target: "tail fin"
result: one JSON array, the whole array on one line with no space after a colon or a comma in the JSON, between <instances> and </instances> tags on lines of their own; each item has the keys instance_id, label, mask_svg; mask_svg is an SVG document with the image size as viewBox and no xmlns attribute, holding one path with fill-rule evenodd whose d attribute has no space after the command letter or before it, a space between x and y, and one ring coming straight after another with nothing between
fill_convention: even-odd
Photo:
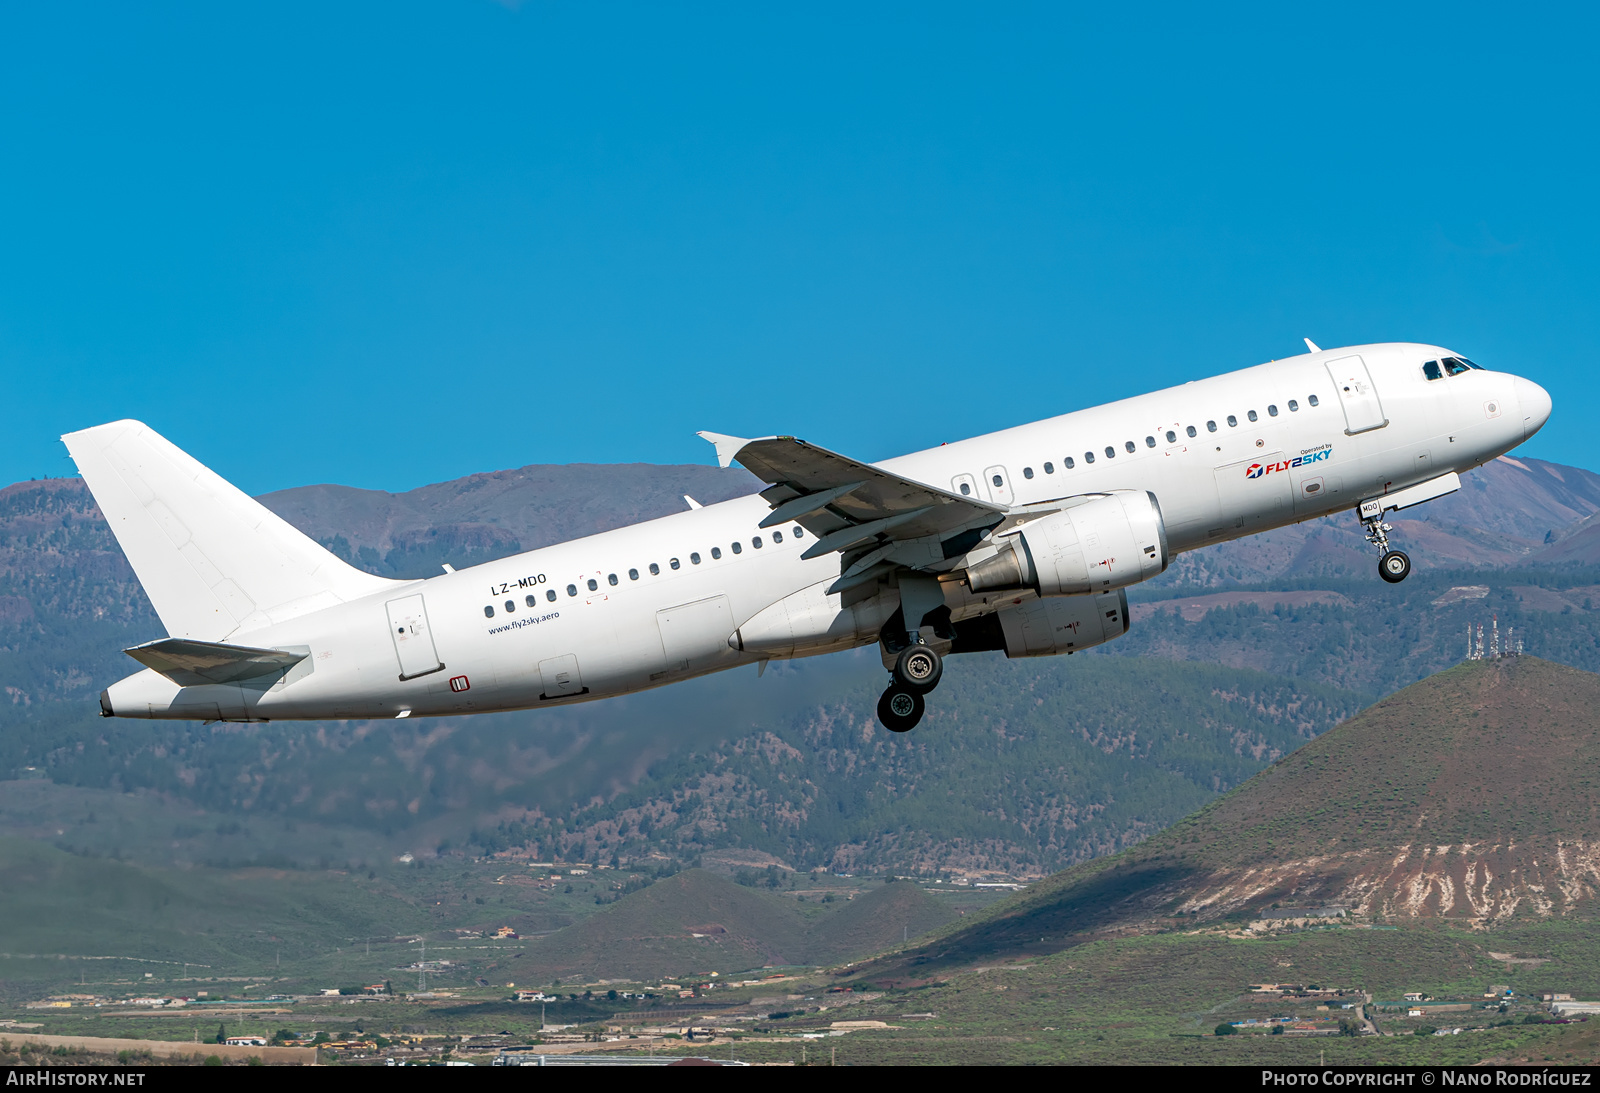
<instances>
[{"instance_id":1,"label":"tail fin","mask_svg":"<svg viewBox=\"0 0 1600 1093\"><path fill-rule=\"evenodd\" d=\"M61 437L171 637L214 641L375 592L398 583L355 570L140 422L125 419Z\"/></svg>"}]
</instances>

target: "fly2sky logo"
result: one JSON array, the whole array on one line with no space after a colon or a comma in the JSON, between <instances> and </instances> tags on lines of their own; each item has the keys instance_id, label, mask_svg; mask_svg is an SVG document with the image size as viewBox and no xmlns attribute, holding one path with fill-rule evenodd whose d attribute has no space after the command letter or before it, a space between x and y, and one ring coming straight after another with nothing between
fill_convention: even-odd
<instances>
[{"instance_id":1,"label":"fly2sky logo","mask_svg":"<svg viewBox=\"0 0 1600 1093\"><path fill-rule=\"evenodd\" d=\"M1309 450L1292 459L1267 464L1255 463L1248 466L1245 473L1246 479L1257 479L1269 474L1325 460L1331 457L1332 445L1325 445L1315 449Z\"/></svg>"}]
</instances>

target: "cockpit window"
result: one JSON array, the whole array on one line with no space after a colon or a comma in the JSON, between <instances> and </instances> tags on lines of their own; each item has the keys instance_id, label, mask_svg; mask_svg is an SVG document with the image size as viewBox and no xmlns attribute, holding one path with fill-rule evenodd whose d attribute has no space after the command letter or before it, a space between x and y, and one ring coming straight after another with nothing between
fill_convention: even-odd
<instances>
[{"instance_id":1,"label":"cockpit window","mask_svg":"<svg viewBox=\"0 0 1600 1093\"><path fill-rule=\"evenodd\" d=\"M1442 358L1441 362L1447 375L1454 376L1462 374L1469 370L1469 366L1459 358L1452 357Z\"/></svg>"},{"instance_id":2,"label":"cockpit window","mask_svg":"<svg viewBox=\"0 0 1600 1093\"><path fill-rule=\"evenodd\" d=\"M1458 359L1472 369L1477 370L1487 370L1486 369L1467 358L1456 358Z\"/></svg>"},{"instance_id":3,"label":"cockpit window","mask_svg":"<svg viewBox=\"0 0 1600 1093\"><path fill-rule=\"evenodd\" d=\"M1438 380L1443 378L1443 374L1438 361L1429 361L1424 363L1422 367L1426 379L1430 381Z\"/></svg>"}]
</instances>

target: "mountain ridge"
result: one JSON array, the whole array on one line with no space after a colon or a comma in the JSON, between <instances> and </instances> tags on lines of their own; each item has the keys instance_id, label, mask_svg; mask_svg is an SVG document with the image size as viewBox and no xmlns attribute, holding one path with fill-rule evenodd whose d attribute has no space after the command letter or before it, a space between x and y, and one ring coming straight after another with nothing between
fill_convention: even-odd
<instances>
[{"instance_id":1,"label":"mountain ridge","mask_svg":"<svg viewBox=\"0 0 1600 1093\"><path fill-rule=\"evenodd\" d=\"M907 953L886 957L858 974L874 979L917 979L981 959L1017 958L1066 949L1096 937L1211 928L1246 931L1285 908L1327 909L1371 923L1440 919L1478 928L1600 912L1600 778L1590 776L1600 758L1600 676L1529 657L1466 662L1397 692L1285 757L1183 820L1127 851L1062 871L974 921Z\"/></svg>"}]
</instances>

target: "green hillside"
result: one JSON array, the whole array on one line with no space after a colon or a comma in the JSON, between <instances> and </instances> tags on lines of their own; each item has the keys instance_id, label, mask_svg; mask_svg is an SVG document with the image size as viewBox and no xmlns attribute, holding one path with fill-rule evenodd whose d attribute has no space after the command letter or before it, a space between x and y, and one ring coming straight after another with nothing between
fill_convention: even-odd
<instances>
[{"instance_id":1,"label":"green hillside","mask_svg":"<svg viewBox=\"0 0 1600 1093\"><path fill-rule=\"evenodd\" d=\"M863 957L920 936L954 918L956 913L913 883L891 883L844 898L803 901L792 892L780 893L738 885L705 870L686 870L632 894L573 925L542 938L530 949L528 969L540 977L626 978L640 981L784 965L822 965Z\"/></svg>"},{"instance_id":2,"label":"green hillside","mask_svg":"<svg viewBox=\"0 0 1600 1093\"><path fill-rule=\"evenodd\" d=\"M1062 950L1110 931L1165 930L1222 923L1241 926L1287 908L1335 906L1368 923L1437 919L1483 928L1596 912L1597 872L1589 848L1600 836L1600 677L1530 657L1467 663L1405 689L1282 759L1235 790L1127 852L1061 872L990 912L869 974L921 976L950 965Z\"/></svg>"}]
</instances>

